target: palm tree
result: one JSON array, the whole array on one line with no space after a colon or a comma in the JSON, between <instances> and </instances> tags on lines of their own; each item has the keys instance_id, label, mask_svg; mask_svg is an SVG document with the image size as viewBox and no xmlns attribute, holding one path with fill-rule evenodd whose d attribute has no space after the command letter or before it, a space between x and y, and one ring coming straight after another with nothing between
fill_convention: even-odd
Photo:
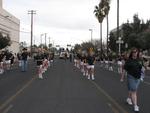
<instances>
[{"instance_id":1,"label":"palm tree","mask_svg":"<svg viewBox=\"0 0 150 113\"><path fill-rule=\"evenodd\" d=\"M110 1L112 0L101 0L101 1L98 6L95 6L95 10L94 11L95 15L98 20L100 24L100 38L101 42L100 40L101 44L101 53L102 51L102 24L103 20L105 17L106 15L107 17L107 56L108 54L108 35L109 29L108 16L110 8Z\"/></svg>"},{"instance_id":2,"label":"palm tree","mask_svg":"<svg viewBox=\"0 0 150 113\"><path fill-rule=\"evenodd\" d=\"M95 16L100 24L100 36L101 50L101 57L102 55L102 23L105 16L104 10L103 9L103 5L102 0L97 7L96 5L95 8L94 12Z\"/></svg>"},{"instance_id":3,"label":"palm tree","mask_svg":"<svg viewBox=\"0 0 150 113\"><path fill-rule=\"evenodd\" d=\"M119 39L119 0L117 0L117 39Z\"/></svg>"},{"instance_id":4,"label":"palm tree","mask_svg":"<svg viewBox=\"0 0 150 113\"><path fill-rule=\"evenodd\" d=\"M108 16L110 8L110 1L112 0L104 0L104 11L106 16L107 22L107 57L108 55L108 40L109 26L109 22L108 18L109 20Z\"/></svg>"}]
</instances>

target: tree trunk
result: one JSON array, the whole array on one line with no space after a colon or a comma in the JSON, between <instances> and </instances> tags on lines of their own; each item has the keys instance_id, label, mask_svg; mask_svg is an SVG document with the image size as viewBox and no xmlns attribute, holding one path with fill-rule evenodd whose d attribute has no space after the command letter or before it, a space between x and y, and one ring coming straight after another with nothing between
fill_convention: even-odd
<instances>
[{"instance_id":1,"label":"tree trunk","mask_svg":"<svg viewBox=\"0 0 150 113\"><path fill-rule=\"evenodd\" d=\"M108 19L109 19L107 14L107 55L108 57L108 41L109 29L109 20Z\"/></svg>"},{"instance_id":2,"label":"tree trunk","mask_svg":"<svg viewBox=\"0 0 150 113\"><path fill-rule=\"evenodd\" d=\"M117 39L119 39L119 0L117 0ZM117 53L117 50L116 51ZM119 53L118 52L118 54L119 54Z\"/></svg>"},{"instance_id":3,"label":"tree trunk","mask_svg":"<svg viewBox=\"0 0 150 113\"><path fill-rule=\"evenodd\" d=\"M102 51L103 53L102 44L102 23L100 23L100 42L101 54L101 58L102 56Z\"/></svg>"}]
</instances>

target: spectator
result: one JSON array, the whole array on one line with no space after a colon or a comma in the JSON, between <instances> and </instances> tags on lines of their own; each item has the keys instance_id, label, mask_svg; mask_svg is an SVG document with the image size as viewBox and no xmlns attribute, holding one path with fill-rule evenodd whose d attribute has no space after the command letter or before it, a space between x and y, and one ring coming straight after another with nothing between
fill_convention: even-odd
<instances>
[{"instance_id":1,"label":"spectator","mask_svg":"<svg viewBox=\"0 0 150 113\"><path fill-rule=\"evenodd\" d=\"M4 72L4 52L1 52L0 55L0 74L3 74Z\"/></svg>"},{"instance_id":2,"label":"spectator","mask_svg":"<svg viewBox=\"0 0 150 113\"><path fill-rule=\"evenodd\" d=\"M27 71L27 59L29 55L26 48L24 48L22 53L21 56L21 61L22 59L21 64L21 71L23 72Z\"/></svg>"},{"instance_id":3,"label":"spectator","mask_svg":"<svg viewBox=\"0 0 150 113\"><path fill-rule=\"evenodd\" d=\"M139 108L137 104L137 90L140 83L141 73L142 66L139 62L138 53L138 51L135 47L131 52L129 56L129 58L125 63L124 67L127 72L127 77L128 91L128 95L127 102L130 106L131 105L133 104L134 110L135 112L139 112Z\"/></svg>"}]
</instances>

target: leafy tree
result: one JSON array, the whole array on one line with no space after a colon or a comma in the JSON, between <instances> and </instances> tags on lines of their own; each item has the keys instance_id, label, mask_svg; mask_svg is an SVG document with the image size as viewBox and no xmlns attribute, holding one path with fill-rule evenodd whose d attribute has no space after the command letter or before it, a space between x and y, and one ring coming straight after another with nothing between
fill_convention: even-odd
<instances>
[{"instance_id":1,"label":"leafy tree","mask_svg":"<svg viewBox=\"0 0 150 113\"><path fill-rule=\"evenodd\" d=\"M142 32L141 31L141 21L136 13L133 17L133 23L131 24L133 28L133 32L136 33Z\"/></svg>"},{"instance_id":2,"label":"leafy tree","mask_svg":"<svg viewBox=\"0 0 150 113\"><path fill-rule=\"evenodd\" d=\"M0 33L0 49L2 49L6 47L11 45L11 43L9 35L5 36L2 35L2 33Z\"/></svg>"},{"instance_id":3,"label":"leafy tree","mask_svg":"<svg viewBox=\"0 0 150 113\"><path fill-rule=\"evenodd\" d=\"M143 38L144 42L145 40L144 44L145 42L145 48L142 49L145 49L150 50L150 32L144 32L143 35L144 33Z\"/></svg>"},{"instance_id":4,"label":"leafy tree","mask_svg":"<svg viewBox=\"0 0 150 113\"><path fill-rule=\"evenodd\" d=\"M82 48L80 44L76 44L74 48L74 52L77 52L75 53L79 52L80 49L81 51L81 47Z\"/></svg>"},{"instance_id":5,"label":"leafy tree","mask_svg":"<svg viewBox=\"0 0 150 113\"><path fill-rule=\"evenodd\" d=\"M120 49L124 51L126 49L125 46L127 43L128 45L128 49L132 49L130 48L134 47L145 50L145 49L149 49L150 47L149 45L150 41L150 20L147 20L146 24L143 20L139 19L138 15L137 14L133 16L133 22L131 23L130 24L128 20L126 24L125 22L121 27L121 30L119 31L121 35L121 37L124 42L121 47L123 47ZM116 31L112 33L110 33L109 41L109 45L110 49L114 51L115 53L117 49L118 51L118 46L115 46L116 40L117 38Z\"/></svg>"},{"instance_id":6,"label":"leafy tree","mask_svg":"<svg viewBox=\"0 0 150 113\"><path fill-rule=\"evenodd\" d=\"M111 32L109 38L108 44L109 48L113 51L116 51L116 42L117 38L115 34Z\"/></svg>"},{"instance_id":7,"label":"leafy tree","mask_svg":"<svg viewBox=\"0 0 150 113\"><path fill-rule=\"evenodd\" d=\"M81 44L82 50L89 51L89 48L93 48L94 51L95 49L94 45L90 42L84 42Z\"/></svg>"},{"instance_id":8,"label":"leafy tree","mask_svg":"<svg viewBox=\"0 0 150 113\"><path fill-rule=\"evenodd\" d=\"M33 48L37 48L38 47L35 43L33 46Z\"/></svg>"},{"instance_id":9,"label":"leafy tree","mask_svg":"<svg viewBox=\"0 0 150 113\"><path fill-rule=\"evenodd\" d=\"M51 42L48 46L50 49L52 47L52 43Z\"/></svg>"}]
</instances>

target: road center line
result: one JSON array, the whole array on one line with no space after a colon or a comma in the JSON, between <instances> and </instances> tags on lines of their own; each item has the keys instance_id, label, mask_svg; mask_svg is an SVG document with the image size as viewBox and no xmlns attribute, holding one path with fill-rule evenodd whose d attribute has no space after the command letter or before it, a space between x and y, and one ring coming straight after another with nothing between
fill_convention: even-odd
<instances>
[{"instance_id":1,"label":"road center line","mask_svg":"<svg viewBox=\"0 0 150 113\"><path fill-rule=\"evenodd\" d=\"M24 88L27 88L33 81L36 77L32 78L29 82L26 83L28 84L26 84L18 91L8 99L1 105L0 106L0 111L3 109L11 102L21 93L26 89Z\"/></svg>"},{"instance_id":2,"label":"road center line","mask_svg":"<svg viewBox=\"0 0 150 113\"><path fill-rule=\"evenodd\" d=\"M94 85L95 85L98 90L106 97L114 104L117 108L118 109L122 112L120 113L128 113L125 109L120 106L116 101L103 90L98 84L93 81L90 82Z\"/></svg>"},{"instance_id":3,"label":"road center line","mask_svg":"<svg viewBox=\"0 0 150 113\"><path fill-rule=\"evenodd\" d=\"M145 84L150 86L150 83L148 82L146 82L144 81Z\"/></svg>"},{"instance_id":4,"label":"road center line","mask_svg":"<svg viewBox=\"0 0 150 113\"><path fill-rule=\"evenodd\" d=\"M114 108L109 102L108 105L111 109L112 109L113 113L119 113L119 111Z\"/></svg>"},{"instance_id":5,"label":"road center line","mask_svg":"<svg viewBox=\"0 0 150 113\"><path fill-rule=\"evenodd\" d=\"M8 113L8 112L13 106L14 105L10 105L1 113Z\"/></svg>"}]
</instances>

